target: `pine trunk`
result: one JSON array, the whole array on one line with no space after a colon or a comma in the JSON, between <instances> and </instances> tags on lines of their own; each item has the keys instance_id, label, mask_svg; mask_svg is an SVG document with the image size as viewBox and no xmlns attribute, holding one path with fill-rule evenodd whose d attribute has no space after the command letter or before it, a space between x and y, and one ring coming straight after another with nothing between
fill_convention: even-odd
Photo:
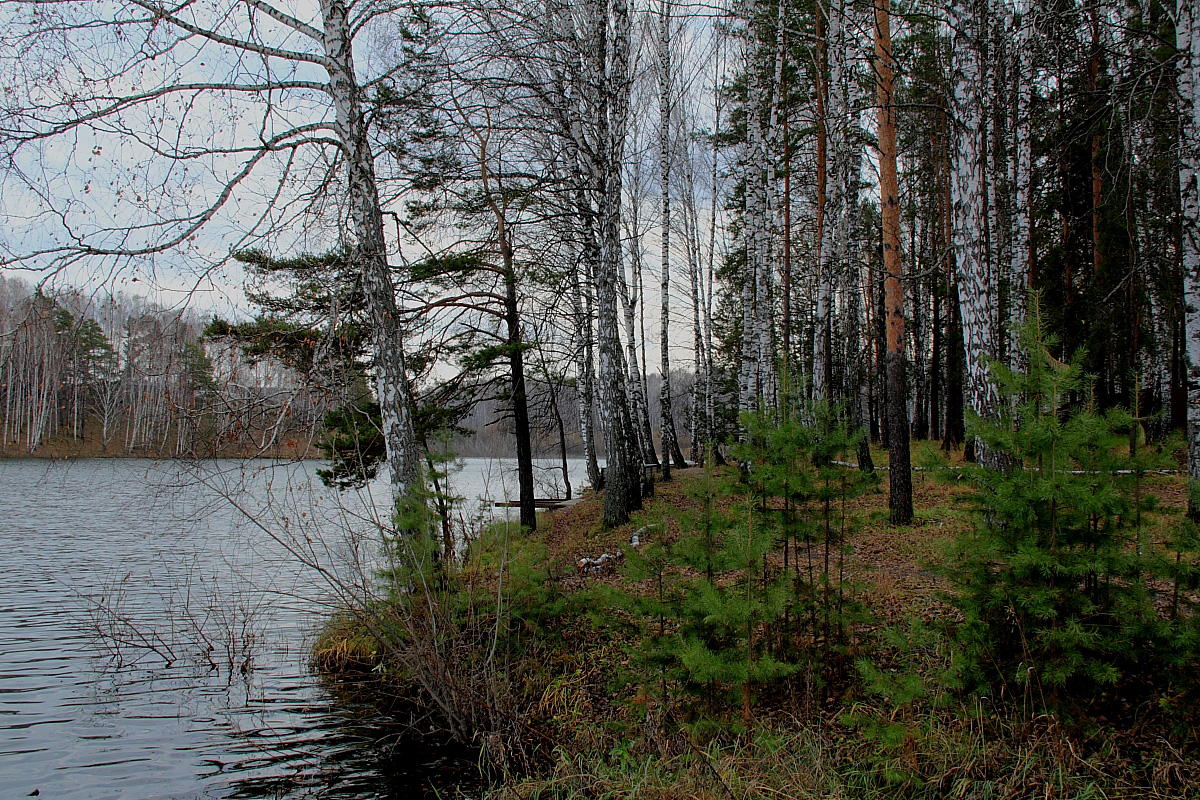
<instances>
[{"instance_id":1,"label":"pine trunk","mask_svg":"<svg viewBox=\"0 0 1200 800\"><path fill-rule=\"evenodd\" d=\"M878 133L884 279L884 301L886 336L886 366L890 496L889 501L891 523L899 525L911 524L913 514L907 402L908 394L905 370L904 296L901 280L899 194L896 159L896 111L893 102L895 68L890 33L890 0L877 0L875 7L875 24L876 84L879 109Z\"/></svg>"}]
</instances>

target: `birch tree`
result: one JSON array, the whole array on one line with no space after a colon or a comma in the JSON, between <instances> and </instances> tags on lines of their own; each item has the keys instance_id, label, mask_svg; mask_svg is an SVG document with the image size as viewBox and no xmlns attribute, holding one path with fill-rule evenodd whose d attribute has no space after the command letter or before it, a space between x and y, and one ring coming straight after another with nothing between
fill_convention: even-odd
<instances>
[{"instance_id":1,"label":"birch tree","mask_svg":"<svg viewBox=\"0 0 1200 800\"><path fill-rule=\"evenodd\" d=\"M1197 490L1200 480L1200 16L1191 0L1178 0L1176 20L1176 45L1179 56L1179 82L1181 127L1179 183L1181 202L1181 262L1183 271L1186 314L1186 348L1188 365L1187 386L1187 414L1189 497L1189 513L1193 519L1200 519L1200 494Z\"/></svg>"},{"instance_id":2,"label":"birch tree","mask_svg":"<svg viewBox=\"0 0 1200 800\"><path fill-rule=\"evenodd\" d=\"M623 219L625 248L628 253L628 269L619 273L618 287L625 328L625 358L627 369L627 391L634 422L634 430L638 437L638 449L645 464L658 464L650 419L644 367L649 370L645 357L646 338L644 334L645 294L644 234L642 224L641 209L646 204L647 196L641 159L635 157L623 186L626 191ZM639 344L642 354L639 359Z\"/></svg>"},{"instance_id":3,"label":"birch tree","mask_svg":"<svg viewBox=\"0 0 1200 800\"><path fill-rule=\"evenodd\" d=\"M159 255L184 252L216 264L251 240L278 240L285 228L330 215L324 187L341 186L328 237L344 222L344 239L366 291L372 329L375 388L381 406L391 485L398 501L421 488L394 279L389 265L367 108L372 93L407 94L411 61L402 58L368 74L356 61L355 45L374 27L402 11L404 4L383 2L361 4L324 0L298 16L264 0L227 0L206 6L131 0L103 4L72 0L51 4L22 0L7 0L2 5L14 22L2 56L5 84L11 88L3 121L6 195L38 205L34 223L0 243L0 265L68 274L76 267L146 265ZM94 160L111 157L108 188L70 161L45 158L45 154L88 148ZM233 246L225 254L200 251L198 241L211 231L232 232ZM29 170L30 163L65 163L57 174ZM30 238L28 229L43 224L49 229ZM316 204L303 190L318 188Z\"/></svg>"},{"instance_id":4,"label":"birch tree","mask_svg":"<svg viewBox=\"0 0 1200 800\"><path fill-rule=\"evenodd\" d=\"M671 143L672 93L672 70L671 37L672 17L667 0L663 0L659 9L659 33L657 55L659 91L659 128L658 132L661 208L661 227L660 334L659 339L661 384L659 393L663 480L671 480L672 459L676 468L686 467L675 430L669 351L671 234L672 224L671 183L672 148Z\"/></svg>"},{"instance_id":5,"label":"birch tree","mask_svg":"<svg viewBox=\"0 0 1200 800\"><path fill-rule=\"evenodd\" d=\"M1008 354L1009 360L1018 358L1019 349L1016 332L1025 315L1025 296L1029 288L1029 279L1033 261L1032 200L1033 190L1032 181L1033 151L1031 115L1034 77L1030 50L1034 42L1035 18L1032 3L1027 0L1020 3L1019 17L1009 16L1010 23L1017 27L1017 37L1012 53L1012 78L1013 96L1012 113L1013 149L1011 181L1014 191L1011 225L1011 244L1009 274L1009 318L1010 332Z\"/></svg>"},{"instance_id":6,"label":"birch tree","mask_svg":"<svg viewBox=\"0 0 1200 800\"><path fill-rule=\"evenodd\" d=\"M713 309L716 263L718 256L719 209L721 205L721 172L718 146L713 137L692 136L682 144L680 191L691 303L692 345L694 378L691 400L692 460L709 462L720 458L716 433L713 331ZM724 49L721 31L714 30L712 57L714 66L710 84L706 83L703 88L712 104L711 119L714 130L720 130L724 116L724 97L718 86L721 76ZM699 124L697 119L703 99L694 91L681 92L678 110L684 129L695 129ZM702 208L702 196L707 196L707 209Z\"/></svg>"},{"instance_id":7,"label":"birch tree","mask_svg":"<svg viewBox=\"0 0 1200 800\"><path fill-rule=\"evenodd\" d=\"M591 280L581 291L575 309L591 318L585 305L591 289L595 313L596 397L607 457L603 521L605 525L619 525L642 503L641 469L642 457L630 395L626 356L621 340L621 291L624 274L621 229L625 149L629 124L631 83L631 11L626 0L595 0L572 4L556 2L538 3L509 12L512 17L486 20L490 35L509 56L531 97L531 110L546 123L546 152L562 152L564 184L559 192L570 200L564 207ZM511 43L517 32L529 49Z\"/></svg>"},{"instance_id":8,"label":"birch tree","mask_svg":"<svg viewBox=\"0 0 1200 800\"><path fill-rule=\"evenodd\" d=\"M637 436L633 426L627 394L621 389L624 366L620 343L617 309L621 262L620 232L622 159L628 122L630 81L629 62L631 23L626 0L610 0L607 9L594 2L588 4L593 23L597 28L590 40L593 51L592 65L597 75L598 103L594 106L596 159L592 164L599 211L600 257L596 265L597 323L601 409L605 424L608 476L605 482L604 524L610 526L623 523L641 503L641 462L636 451Z\"/></svg>"},{"instance_id":9,"label":"birch tree","mask_svg":"<svg viewBox=\"0 0 1200 800\"><path fill-rule=\"evenodd\" d=\"M818 19L824 29L818 48L818 82L817 223L817 273L812 388L813 398L830 399L833 379L833 314L835 284L848 266L849 256L850 214L854 201L852 188L848 185L852 172L850 161L854 156L849 136L850 124L850 106L847 61L851 52L846 35L846 14L843 0L829 0L818 9Z\"/></svg>"},{"instance_id":10,"label":"birch tree","mask_svg":"<svg viewBox=\"0 0 1200 800\"><path fill-rule=\"evenodd\" d=\"M774 54L767 46L768 14L763 5L755 0L745 6L747 28L743 45L743 67L746 77L746 89L743 104L746 131L740 167L744 184L742 218L744 262L740 285L741 317L741 347L739 373L739 411L757 411L771 404L775 384L772 333L772 284L773 268L772 217L770 193L772 123L777 85L773 61L764 63L766 54Z\"/></svg>"},{"instance_id":11,"label":"birch tree","mask_svg":"<svg viewBox=\"0 0 1200 800\"><path fill-rule=\"evenodd\" d=\"M978 0L950 0L946 9L953 36L951 62L951 101L952 133L950 190L952 203L953 244L966 364L965 392L970 409L980 417L990 417L997 413L999 401L994 385L990 380L987 359L997 355L996 278L985 235L987 228L985 158L986 119L983 112L984 64L980 43L986 31L985 3ZM991 457L976 443L978 461L988 466Z\"/></svg>"}]
</instances>

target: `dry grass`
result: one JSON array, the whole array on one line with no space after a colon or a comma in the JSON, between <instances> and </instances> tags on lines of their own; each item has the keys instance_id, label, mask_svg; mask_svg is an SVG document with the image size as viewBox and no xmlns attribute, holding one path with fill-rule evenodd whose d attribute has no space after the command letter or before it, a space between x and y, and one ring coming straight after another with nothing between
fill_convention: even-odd
<instances>
[{"instance_id":1,"label":"dry grass","mask_svg":"<svg viewBox=\"0 0 1200 800\"><path fill-rule=\"evenodd\" d=\"M574 651L546 667L551 674L539 710L560 734L551 762L534 777L510 780L489 795L499 800L605 798L625 800L747 800L761 798L896 800L944 798L1011 800L1039 798L1131 800L1200 797L1200 759L1178 742L1195 738L1152 724L1130 731L1100 720L1068 730L1054 715L1027 717L1017 709L965 701L944 709L920 703L901 709L875 703L856 689L797 719L785 697L764 700L753 736L726 736L705 743L679 731L668 735L657 724L655 706L632 687L633 696L608 697L605 684L622 659L620 645L579 633ZM900 527L888 524L886 477L879 488L849 502L848 576L877 620L864 633L906 620L953 617L955 610L941 601L948 587L936 569L953 538L974 524L964 482L946 483L920 471L914 475L915 523ZM645 510L626 525L606 530L601 527L601 497L595 495L572 507L544 515L539 533L548 546L554 579L568 593L598 582L619 583L619 570L584 575L575 567L579 559L621 550L632 534L667 510L668 531L650 531L649 536L677 537L679 512L699 510L689 491L703 472L691 468L669 483L659 483ZM1148 476L1145 490L1158 498L1158 508L1145 518L1149 541L1162 542L1186 505L1185 478L1177 475ZM895 724L905 733L887 746L848 722L848 714Z\"/></svg>"},{"instance_id":2,"label":"dry grass","mask_svg":"<svg viewBox=\"0 0 1200 800\"><path fill-rule=\"evenodd\" d=\"M830 720L820 721L779 718L767 721L753 736L705 744L674 742L675 747L657 749L626 741L603 753L581 754L560 750L552 767L541 777L511 780L487 794L488 800L601 800L942 800L1181 800L1198 796L1195 764L1166 748L1141 775L1114 775L1109 769L1122 755L1109 749L1102 754L1085 749L1051 717L1041 717L1019 725L986 725L977 720L945 716L932 720L894 751L882 755L877 745Z\"/></svg>"},{"instance_id":3,"label":"dry grass","mask_svg":"<svg viewBox=\"0 0 1200 800\"><path fill-rule=\"evenodd\" d=\"M323 674L343 675L369 671L379 663L380 657L378 643L352 615L344 613L331 617L321 629L311 649L311 663L314 669Z\"/></svg>"}]
</instances>

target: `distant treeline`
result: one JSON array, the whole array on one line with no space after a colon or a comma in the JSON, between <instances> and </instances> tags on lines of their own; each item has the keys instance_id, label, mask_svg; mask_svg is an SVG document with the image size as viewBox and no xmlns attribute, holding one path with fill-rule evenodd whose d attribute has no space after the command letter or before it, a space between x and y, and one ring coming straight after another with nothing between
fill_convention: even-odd
<instances>
[{"instance_id":1,"label":"distant treeline","mask_svg":"<svg viewBox=\"0 0 1200 800\"><path fill-rule=\"evenodd\" d=\"M244 341L205 333L207 321L194 311L165 309L137 296L120 293L86 294L74 290L45 294L17 279L0 277L0 451L3 455L208 457L262 454L316 456L323 415L346 400L336 387L318 386L270 355L246 353ZM534 454L547 457L559 455L561 438L570 456L583 454L574 383L552 384L534 378L529 386ZM460 456L509 457L514 451L510 404L503 396L480 396L457 427L450 448ZM672 383L681 396L689 396L691 374L674 373ZM647 376L647 392L656 395L660 377ZM659 430L658 408L650 408L651 424ZM681 418L675 422L686 440L689 425Z\"/></svg>"},{"instance_id":2,"label":"distant treeline","mask_svg":"<svg viewBox=\"0 0 1200 800\"><path fill-rule=\"evenodd\" d=\"M119 293L87 294L71 291L43 294L17 279L0 277L0 451L6 454L195 456L306 453L329 402L302 386L292 371L268 358L251 362L235 343L202 338L203 322L195 313L162 308L139 297Z\"/></svg>"}]
</instances>

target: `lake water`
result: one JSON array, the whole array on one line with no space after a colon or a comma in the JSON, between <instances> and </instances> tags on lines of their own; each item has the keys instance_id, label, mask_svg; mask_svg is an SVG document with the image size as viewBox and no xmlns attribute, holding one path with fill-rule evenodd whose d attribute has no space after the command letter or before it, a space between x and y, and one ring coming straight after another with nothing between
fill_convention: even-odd
<instances>
[{"instance_id":1,"label":"lake water","mask_svg":"<svg viewBox=\"0 0 1200 800\"><path fill-rule=\"evenodd\" d=\"M315 479L318 462L215 461L198 464L116 459L63 461L0 460L0 796L85 800L169 798L387 798L430 797L475 776L469 756L422 737L343 687L323 685L307 668L308 649L321 618L336 602L336 595L370 576L379 538L376 522L389 497L382 482L340 496ZM463 515L498 513L478 497L511 498L517 494L512 462L468 458L453 480L455 493L468 498ZM584 483L582 461L570 463L575 491ZM553 494L553 473L543 468L540 495Z\"/></svg>"}]
</instances>

